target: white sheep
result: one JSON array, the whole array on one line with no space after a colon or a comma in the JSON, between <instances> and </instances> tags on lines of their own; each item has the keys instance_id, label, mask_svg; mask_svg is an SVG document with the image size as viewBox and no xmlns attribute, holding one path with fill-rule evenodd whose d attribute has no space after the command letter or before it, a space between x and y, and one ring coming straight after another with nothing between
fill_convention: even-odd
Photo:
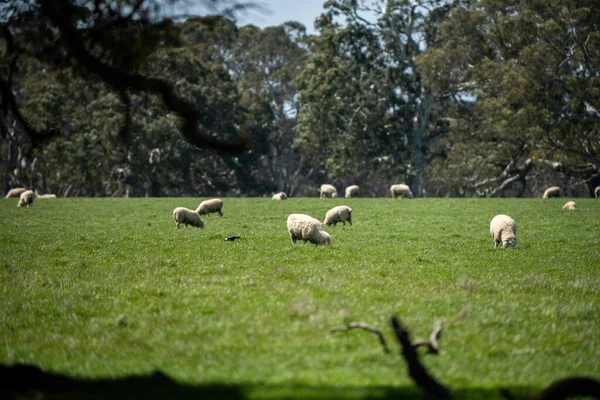
<instances>
[{"instance_id":1,"label":"white sheep","mask_svg":"<svg viewBox=\"0 0 600 400\"><path fill-rule=\"evenodd\" d=\"M28 207L33 204L33 202L36 196L34 192L31 190L25 190L25 191L21 193L17 207L27 206Z\"/></svg>"},{"instance_id":2,"label":"white sheep","mask_svg":"<svg viewBox=\"0 0 600 400\"><path fill-rule=\"evenodd\" d=\"M564 210L575 210L576 208L576 203L574 201L570 201L566 203L562 206L563 211Z\"/></svg>"},{"instance_id":3,"label":"white sheep","mask_svg":"<svg viewBox=\"0 0 600 400\"><path fill-rule=\"evenodd\" d=\"M190 225L196 227L203 228L204 224L200 217L200 215L197 211L193 210L183 207L176 207L173 212L173 217L176 223L176 228L179 228L180 223L186 225L184 226Z\"/></svg>"},{"instance_id":4,"label":"white sheep","mask_svg":"<svg viewBox=\"0 0 600 400\"><path fill-rule=\"evenodd\" d=\"M352 185L345 188L345 197L347 198L358 197L359 195L359 186L357 185Z\"/></svg>"},{"instance_id":5,"label":"white sheep","mask_svg":"<svg viewBox=\"0 0 600 400\"><path fill-rule=\"evenodd\" d=\"M597 186L594 191L595 197L596 198L600 198L600 186Z\"/></svg>"},{"instance_id":6,"label":"white sheep","mask_svg":"<svg viewBox=\"0 0 600 400\"><path fill-rule=\"evenodd\" d=\"M546 199L552 197L558 197L560 196L561 188L557 186L553 186L546 189L543 195L543 199Z\"/></svg>"},{"instance_id":7,"label":"white sheep","mask_svg":"<svg viewBox=\"0 0 600 400\"><path fill-rule=\"evenodd\" d=\"M345 226L346 220L351 226L352 224L351 215L352 209L351 207L341 205L343 206L337 206L327 211L324 222L324 224L329 226L332 225L336 226L337 223L340 222Z\"/></svg>"},{"instance_id":8,"label":"white sheep","mask_svg":"<svg viewBox=\"0 0 600 400\"><path fill-rule=\"evenodd\" d=\"M305 214L290 214L287 219L287 227L290 238L293 244L298 240L308 241L316 245L331 245L331 238L329 234L323 230L321 222Z\"/></svg>"},{"instance_id":9,"label":"white sheep","mask_svg":"<svg viewBox=\"0 0 600 400\"><path fill-rule=\"evenodd\" d=\"M281 192L277 193L272 196L272 200L286 200L287 198L287 196L285 192Z\"/></svg>"},{"instance_id":10,"label":"white sheep","mask_svg":"<svg viewBox=\"0 0 600 400\"><path fill-rule=\"evenodd\" d=\"M329 184L322 184L320 188L320 198L322 199L326 197L335 198L337 197L337 191L335 187Z\"/></svg>"},{"instance_id":11,"label":"white sheep","mask_svg":"<svg viewBox=\"0 0 600 400\"><path fill-rule=\"evenodd\" d=\"M390 190L392 198L400 197L401 198L410 198L414 197L408 185L402 184L393 184L395 185L391 185Z\"/></svg>"},{"instance_id":12,"label":"white sheep","mask_svg":"<svg viewBox=\"0 0 600 400\"><path fill-rule=\"evenodd\" d=\"M511 217L502 214L494 216L490 224L490 233L492 237L495 249L499 243L502 243L503 248L514 248L516 244L517 227L515 221Z\"/></svg>"},{"instance_id":13,"label":"white sheep","mask_svg":"<svg viewBox=\"0 0 600 400\"><path fill-rule=\"evenodd\" d=\"M24 188L13 188L8 191L5 197L5 198L18 197L24 192L27 190Z\"/></svg>"},{"instance_id":14,"label":"white sheep","mask_svg":"<svg viewBox=\"0 0 600 400\"><path fill-rule=\"evenodd\" d=\"M56 194L45 194L41 195L36 196L41 199L46 199L55 198L57 197Z\"/></svg>"},{"instance_id":15,"label":"white sheep","mask_svg":"<svg viewBox=\"0 0 600 400\"><path fill-rule=\"evenodd\" d=\"M223 213L222 211L223 205L223 201L220 199L209 199L211 200L206 200L200 203L200 204L196 210L200 215L206 215L212 213L219 213L220 217L223 217Z\"/></svg>"}]
</instances>

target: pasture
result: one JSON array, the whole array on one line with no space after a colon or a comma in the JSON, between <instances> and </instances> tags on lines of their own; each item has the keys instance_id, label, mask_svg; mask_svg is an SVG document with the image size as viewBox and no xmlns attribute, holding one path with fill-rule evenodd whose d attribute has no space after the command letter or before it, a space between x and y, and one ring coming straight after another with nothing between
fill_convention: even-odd
<instances>
[{"instance_id":1,"label":"pasture","mask_svg":"<svg viewBox=\"0 0 600 400\"><path fill-rule=\"evenodd\" d=\"M203 198L115 199L72 198L36 201L30 209L16 208L17 199L0 199L0 364L32 363L48 371L90 381L151 374L158 369L178 384L180 398L205 393L232 398L424 398L410 380L389 327L390 315L398 315L414 336L427 337L438 317L445 321L440 356L424 355L421 359L433 374L460 398L500 398L499 389L505 388L517 395L527 395L559 378L578 374L600 378L600 200L577 199L578 211L560 210L567 199L328 199L304 198L275 202L267 198L224 198L224 217L204 216L205 228L175 228L171 213L176 206L195 208ZM332 246L292 245L286 231L286 215L304 212L322 221L328 208L342 204L353 207L353 226L325 227L332 236ZM493 249L488 224L495 214L511 215L519 225L515 250ZM329 335L328 330L350 321L362 321L380 328L387 337L394 354L384 354L374 335L359 331ZM242 237L231 243L222 240L230 234ZM162 394L146 388L145 397Z\"/></svg>"}]
</instances>

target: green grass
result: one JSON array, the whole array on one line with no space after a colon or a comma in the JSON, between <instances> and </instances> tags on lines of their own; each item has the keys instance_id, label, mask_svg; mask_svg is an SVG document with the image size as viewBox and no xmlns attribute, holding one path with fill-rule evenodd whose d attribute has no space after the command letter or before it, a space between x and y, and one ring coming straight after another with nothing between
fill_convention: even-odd
<instances>
[{"instance_id":1,"label":"green grass","mask_svg":"<svg viewBox=\"0 0 600 400\"><path fill-rule=\"evenodd\" d=\"M266 199L225 199L224 217L204 217L205 229L175 227L171 214L174 206L196 207L202 198L158 199L38 199L30 209L17 209L15 199L0 200L0 364L33 363L45 370L89 380L152 374L157 368L181 384L197 388L224 385L243 398L377 398L418 396L398 354L385 355L373 335L357 331L329 336L328 330L358 319L383 329L395 351L388 318L398 314L415 336L427 337L438 317L445 322L441 355L422 357L431 372L462 398L498 398L499 387L527 394L559 378L577 374L600 378L600 257L600 200L578 199L577 211L561 211L565 199L327 199L291 199L277 203ZM329 247L291 244L286 229L287 214L306 213L322 220L328 208L342 204L352 206L354 226L326 227L334 243ZM489 233L489 220L499 213L511 215L519 225L516 250L494 249ZM237 242L224 242L229 234L243 237Z\"/></svg>"}]
</instances>

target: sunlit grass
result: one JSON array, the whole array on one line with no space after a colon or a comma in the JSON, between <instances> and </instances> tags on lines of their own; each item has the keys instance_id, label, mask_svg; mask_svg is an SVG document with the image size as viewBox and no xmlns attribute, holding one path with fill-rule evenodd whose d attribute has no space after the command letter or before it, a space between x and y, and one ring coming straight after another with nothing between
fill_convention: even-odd
<instances>
[{"instance_id":1,"label":"sunlit grass","mask_svg":"<svg viewBox=\"0 0 600 400\"><path fill-rule=\"evenodd\" d=\"M221 383L244 386L249 396L378 397L378 388L412 387L400 357L383 353L375 337L363 332L329 335L329 329L357 319L379 327L392 340L388 319L393 314L399 315L416 336L426 337L439 317L445 322L441 356L425 356L424 361L436 377L455 390L467 390L466 396L500 387L539 388L558 378L576 374L600 377L600 314L598 310L600 295L600 201L577 199L579 210L561 211L565 199L412 199L292 199L276 202L266 199L225 199L224 217L204 217L205 228L175 228L171 213L176 206L195 208L202 199L73 199L37 200L30 209L18 209L14 199L0 201L0 364L33 363L49 371L85 378L120 377L160 370L179 381L191 384ZM333 246L319 247L309 244L292 246L286 231L286 216L291 213L305 213L322 220L330 207L343 204L353 207L353 226L326 227L332 235ZM518 224L518 242L516 250L494 250L489 233L489 220L500 213L512 216ZM230 234L242 237L231 243L222 240Z\"/></svg>"}]
</instances>

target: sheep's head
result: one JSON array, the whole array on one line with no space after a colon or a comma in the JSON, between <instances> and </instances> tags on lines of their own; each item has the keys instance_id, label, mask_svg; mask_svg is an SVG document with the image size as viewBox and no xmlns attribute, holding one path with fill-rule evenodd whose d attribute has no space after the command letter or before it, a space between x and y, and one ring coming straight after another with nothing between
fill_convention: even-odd
<instances>
[{"instance_id":1,"label":"sheep's head","mask_svg":"<svg viewBox=\"0 0 600 400\"><path fill-rule=\"evenodd\" d=\"M331 237L327 232L323 231L321 231L319 236L320 236L319 240L318 245L330 245L331 243Z\"/></svg>"},{"instance_id":2,"label":"sheep's head","mask_svg":"<svg viewBox=\"0 0 600 400\"><path fill-rule=\"evenodd\" d=\"M514 248L516 245L516 237L512 236L514 237L511 237L503 239L503 248Z\"/></svg>"}]
</instances>

